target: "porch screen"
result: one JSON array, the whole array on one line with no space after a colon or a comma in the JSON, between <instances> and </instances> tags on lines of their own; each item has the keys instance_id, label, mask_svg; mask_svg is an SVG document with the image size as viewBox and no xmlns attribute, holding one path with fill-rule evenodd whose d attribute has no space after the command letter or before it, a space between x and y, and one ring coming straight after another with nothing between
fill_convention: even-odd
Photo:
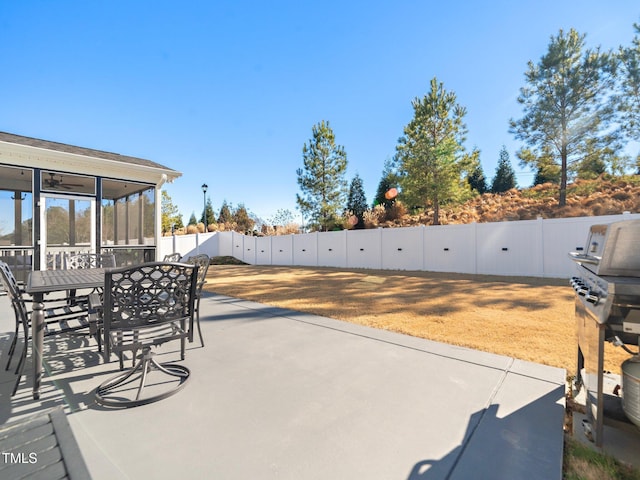
<instances>
[{"instance_id":1,"label":"porch screen","mask_svg":"<svg viewBox=\"0 0 640 480\"><path fill-rule=\"evenodd\" d=\"M155 188L134 183L109 180L104 180L103 185L102 218L102 246L115 245L155 245L154 229L155 225Z\"/></svg>"}]
</instances>

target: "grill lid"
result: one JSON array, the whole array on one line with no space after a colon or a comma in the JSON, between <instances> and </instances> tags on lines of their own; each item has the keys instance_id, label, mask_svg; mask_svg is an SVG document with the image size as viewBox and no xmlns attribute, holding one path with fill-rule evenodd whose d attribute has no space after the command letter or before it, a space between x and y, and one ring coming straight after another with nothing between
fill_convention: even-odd
<instances>
[{"instance_id":1,"label":"grill lid","mask_svg":"<svg viewBox=\"0 0 640 480\"><path fill-rule=\"evenodd\" d=\"M597 275L608 276L640 277L640 220L628 220L605 224L591 225L585 249L586 253L572 252L568 255L574 260Z\"/></svg>"}]
</instances>

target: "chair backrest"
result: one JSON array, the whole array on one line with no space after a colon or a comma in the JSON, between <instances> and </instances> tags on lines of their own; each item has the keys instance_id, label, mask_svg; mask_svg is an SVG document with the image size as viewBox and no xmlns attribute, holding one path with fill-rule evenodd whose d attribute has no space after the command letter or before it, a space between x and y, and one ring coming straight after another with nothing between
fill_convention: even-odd
<instances>
[{"instance_id":1,"label":"chair backrest","mask_svg":"<svg viewBox=\"0 0 640 480\"><path fill-rule=\"evenodd\" d=\"M163 261L166 262L180 262L182 256L179 252L175 252L170 254L165 255Z\"/></svg>"},{"instance_id":2,"label":"chair backrest","mask_svg":"<svg viewBox=\"0 0 640 480\"><path fill-rule=\"evenodd\" d=\"M186 263L196 265L198 266L198 286L197 284L198 291L200 291L205 282L210 262L210 257L205 254L201 254L189 257L186 261Z\"/></svg>"},{"instance_id":3,"label":"chair backrest","mask_svg":"<svg viewBox=\"0 0 640 480\"><path fill-rule=\"evenodd\" d=\"M12 307L16 313L16 322L28 322L28 310L21 291L16 279L10 267L4 262L0 261L0 279L11 301Z\"/></svg>"},{"instance_id":4,"label":"chair backrest","mask_svg":"<svg viewBox=\"0 0 640 480\"><path fill-rule=\"evenodd\" d=\"M65 269L77 269L100 268L112 268L116 267L115 255L112 253L80 253L82 254L77 254L65 256Z\"/></svg>"},{"instance_id":5,"label":"chair backrest","mask_svg":"<svg viewBox=\"0 0 640 480\"><path fill-rule=\"evenodd\" d=\"M160 262L153 262L130 267L121 268L108 271L105 276L104 305L104 322L105 338L111 330L139 328L150 325L155 325L193 317L198 267L194 265Z\"/></svg>"},{"instance_id":6,"label":"chair backrest","mask_svg":"<svg viewBox=\"0 0 640 480\"><path fill-rule=\"evenodd\" d=\"M15 293L20 291L17 281L11 269L7 263L0 261L0 281L2 282L3 286L7 293L12 299Z\"/></svg>"}]
</instances>

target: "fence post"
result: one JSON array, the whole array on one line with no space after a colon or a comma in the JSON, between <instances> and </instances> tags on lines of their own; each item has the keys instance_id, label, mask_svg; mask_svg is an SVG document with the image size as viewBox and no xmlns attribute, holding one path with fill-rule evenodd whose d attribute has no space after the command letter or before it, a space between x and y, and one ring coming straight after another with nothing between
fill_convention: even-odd
<instances>
[{"instance_id":1,"label":"fence post","mask_svg":"<svg viewBox=\"0 0 640 480\"><path fill-rule=\"evenodd\" d=\"M420 251L421 261L420 263L422 267L421 270L424 271L426 270L426 257L424 253L426 248L425 243L425 230L426 226L423 224L421 227L420 239L421 238L420 244L421 246Z\"/></svg>"},{"instance_id":2,"label":"fence post","mask_svg":"<svg viewBox=\"0 0 640 480\"><path fill-rule=\"evenodd\" d=\"M538 227L538 241L539 245L538 252L538 257L539 267L538 271L540 276L544 278L545 276L544 247L545 249L544 232L544 220L541 215L537 217Z\"/></svg>"},{"instance_id":3,"label":"fence post","mask_svg":"<svg viewBox=\"0 0 640 480\"><path fill-rule=\"evenodd\" d=\"M478 238L477 234L478 226L476 221L472 222L472 232L474 248L473 253L474 257L473 261L474 269L473 273L478 275Z\"/></svg>"},{"instance_id":4,"label":"fence post","mask_svg":"<svg viewBox=\"0 0 640 480\"><path fill-rule=\"evenodd\" d=\"M379 261L378 268L381 269L384 264L384 260L383 243L383 229L382 227L378 227L379 233Z\"/></svg>"},{"instance_id":5,"label":"fence post","mask_svg":"<svg viewBox=\"0 0 640 480\"><path fill-rule=\"evenodd\" d=\"M291 266L294 266L294 258L295 260L294 253L294 234L289 234L291 240L290 249L291 260L290 263Z\"/></svg>"},{"instance_id":6,"label":"fence post","mask_svg":"<svg viewBox=\"0 0 640 480\"><path fill-rule=\"evenodd\" d=\"M344 249L344 257L343 255L344 263L343 268L345 268L349 265L348 256L348 249L349 245L348 240L348 231L350 230L345 229L344 231L343 229L344 235L343 247Z\"/></svg>"}]
</instances>

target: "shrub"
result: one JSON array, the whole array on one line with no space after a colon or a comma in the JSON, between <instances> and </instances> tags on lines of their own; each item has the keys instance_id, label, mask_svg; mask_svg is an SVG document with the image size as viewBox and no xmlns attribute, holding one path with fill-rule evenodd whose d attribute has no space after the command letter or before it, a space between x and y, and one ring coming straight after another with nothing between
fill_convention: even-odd
<instances>
[{"instance_id":1,"label":"shrub","mask_svg":"<svg viewBox=\"0 0 640 480\"><path fill-rule=\"evenodd\" d=\"M400 219L404 217L407 213L407 209L403 203L399 201L395 201L386 211L385 219L392 221Z\"/></svg>"},{"instance_id":2,"label":"shrub","mask_svg":"<svg viewBox=\"0 0 640 480\"><path fill-rule=\"evenodd\" d=\"M628 200L632 198L631 194L625 191L621 192L617 192L612 195L612 198L619 201L624 201Z\"/></svg>"},{"instance_id":3,"label":"shrub","mask_svg":"<svg viewBox=\"0 0 640 480\"><path fill-rule=\"evenodd\" d=\"M378 226L385 219L386 215L386 210L384 206L380 204L371 209L366 210L363 215L364 220L365 228L374 228Z\"/></svg>"},{"instance_id":4,"label":"shrub","mask_svg":"<svg viewBox=\"0 0 640 480\"><path fill-rule=\"evenodd\" d=\"M300 227L298 224L294 223L289 223L284 226L277 229L279 234L283 235L294 234L300 233Z\"/></svg>"}]
</instances>

